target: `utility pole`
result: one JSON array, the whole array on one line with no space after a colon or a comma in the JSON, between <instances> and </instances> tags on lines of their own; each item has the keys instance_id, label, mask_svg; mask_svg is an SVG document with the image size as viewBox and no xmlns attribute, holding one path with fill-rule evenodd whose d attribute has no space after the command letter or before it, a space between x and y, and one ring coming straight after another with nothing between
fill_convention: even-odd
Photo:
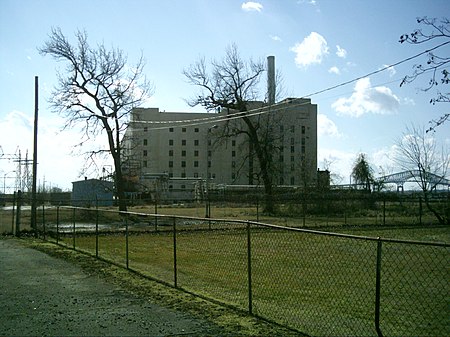
<instances>
[{"instance_id":1,"label":"utility pole","mask_svg":"<svg viewBox=\"0 0 450 337\"><path fill-rule=\"evenodd\" d=\"M33 167L32 194L31 217L31 227L34 231L36 237L37 235L36 213L37 203L36 197L37 173L37 143L38 121L38 76L35 76L35 101L34 124L34 133L33 156Z\"/></svg>"}]
</instances>

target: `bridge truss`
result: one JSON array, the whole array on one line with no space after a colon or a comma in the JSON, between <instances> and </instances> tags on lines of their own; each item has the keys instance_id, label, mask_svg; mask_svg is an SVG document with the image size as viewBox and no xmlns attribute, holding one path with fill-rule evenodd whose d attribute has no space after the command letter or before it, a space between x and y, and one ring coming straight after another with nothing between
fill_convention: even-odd
<instances>
[{"instance_id":1,"label":"bridge truss","mask_svg":"<svg viewBox=\"0 0 450 337\"><path fill-rule=\"evenodd\" d=\"M450 188L450 180L445 178L446 177L439 176L430 172L422 172L418 170L409 170L380 177L376 179L376 182L380 184L387 184L392 183L397 185L397 190L403 190L403 185L407 182L417 182L424 178L427 183L429 183L434 191L438 186L442 186Z\"/></svg>"}]
</instances>

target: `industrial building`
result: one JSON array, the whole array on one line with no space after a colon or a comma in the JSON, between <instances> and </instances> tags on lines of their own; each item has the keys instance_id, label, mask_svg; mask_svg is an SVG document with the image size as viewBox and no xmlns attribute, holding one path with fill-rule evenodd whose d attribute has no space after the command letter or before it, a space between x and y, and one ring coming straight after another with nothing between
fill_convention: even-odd
<instances>
[{"instance_id":1,"label":"industrial building","mask_svg":"<svg viewBox=\"0 0 450 337\"><path fill-rule=\"evenodd\" d=\"M135 190L142 194L150 194L153 198L190 200L204 197L205 191L232 188L238 186L252 188L263 185L260 175L259 162L248 136L248 127L243 119L251 120L260 143L264 144L264 150L269 154L269 169L273 185L304 188L317 185L317 106L306 98L287 98L275 104L275 81L274 56L268 56L268 102L252 101L246 103L247 111L243 112L227 109L219 109L212 113L165 112L155 108L134 108L131 113L130 123L123 140L124 153L123 158L123 172L130 186L134 184Z\"/></svg>"},{"instance_id":2,"label":"industrial building","mask_svg":"<svg viewBox=\"0 0 450 337\"><path fill-rule=\"evenodd\" d=\"M126 136L126 154L124 162L125 172L139 181L141 191L165 193L172 191L189 199L195 197L198 192L203 190L202 185L209 183L211 189L231 185L261 185L258 176L258 163L255 155L251 151L245 134L236 132L236 136L224 137L225 133L229 134L231 128L238 130L245 128L242 121L238 116L242 113L231 112L224 109L217 113L184 113L162 112L157 108L139 108L132 111L131 123ZM274 185L301 186L315 184L317 175L317 106L308 99L288 98L279 103L272 105L254 102L255 108L244 113L257 120L260 131L264 127L265 141L271 142L273 167L271 171Z\"/></svg>"}]
</instances>

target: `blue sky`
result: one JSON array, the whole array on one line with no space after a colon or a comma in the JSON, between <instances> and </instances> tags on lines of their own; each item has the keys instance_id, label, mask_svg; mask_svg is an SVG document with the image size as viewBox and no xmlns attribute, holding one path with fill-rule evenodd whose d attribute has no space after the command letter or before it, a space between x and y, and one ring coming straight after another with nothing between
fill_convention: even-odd
<instances>
[{"instance_id":1,"label":"blue sky","mask_svg":"<svg viewBox=\"0 0 450 337\"><path fill-rule=\"evenodd\" d=\"M0 0L0 143L5 157L20 148L23 156L28 148L31 159L34 103L34 77L39 75L39 182L70 189L71 182L79 179L83 159L70 154L78 136L76 130L60 131L61 119L49 110L47 99L56 82L56 69L63 70L64 65L37 53L37 47L42 46L52 27L59 27L72 41L76 29L86 29L91 45L99 43L120 48L127 54L130 63L137 61L141 53L146 60L145 73L156 89L146 105L168 111L202 111L201 108L190 109L184 101L197 93L197 89L188 84L181 71L203 55L207 60L221 57L232 42L237 45L243 58L264 59L269 55L275 55L276 68L283 74L284 97L303 97L364 75L424 51L433 45L403 45L398 42L400 35L418 28L416 17L441 17L450 11L450 2L446 0L265 0L256 1L228 0L129 0L125 1L109 0ZM330 164L330 170L343 176L342 183L348 182L353 162L359 152L365 152L376 173L396 171L391 159L393 145L409 125L426 126L429 121L449 111L446 105L432 105L428 103L433 94L419 91L428 82L425 77L407 86L398 86L404 75L412 73L413 64L423 61L422 57L344 86L309 97L318 105L318 165L324 169L324 159ZM12 185L16 164L3 158L0 162L0 174L7 185ZM450 147L450 122L438 129L434 136L445 146ZM447 45L439 51L448 55L450 51Z\"/></svg>"}]
</instances>

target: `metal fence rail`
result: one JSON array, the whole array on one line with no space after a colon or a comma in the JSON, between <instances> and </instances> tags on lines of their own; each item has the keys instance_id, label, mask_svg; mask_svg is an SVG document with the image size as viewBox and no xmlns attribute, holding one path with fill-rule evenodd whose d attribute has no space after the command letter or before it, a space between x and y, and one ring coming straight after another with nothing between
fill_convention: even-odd
<instances>
[{"instance_id":1,"label":"metal fence rail","mask_svg":"<svg viewBox=\"0 0 450 337\"><path fill-rule=\"evenodd\" d=\"M61 206L53 208L42 208L38 214L38 233L45 239L97 256L173 286L247 311L252 314L287 326L310 335L450 335L450 244L385 239L332 233L296 228L282 227L258 222L123 212Z\"/></svg>"}]
</instances>

